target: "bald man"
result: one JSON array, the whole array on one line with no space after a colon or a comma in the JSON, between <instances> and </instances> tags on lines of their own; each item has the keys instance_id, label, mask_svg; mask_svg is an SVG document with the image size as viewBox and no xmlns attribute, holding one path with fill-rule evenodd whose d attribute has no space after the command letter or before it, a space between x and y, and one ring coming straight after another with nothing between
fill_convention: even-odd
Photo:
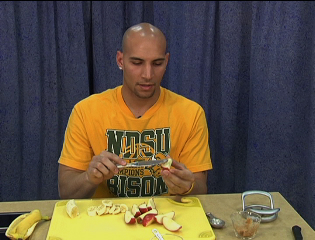
<instances>
[{"instance_id":1,"label":"bald man","mask_svg":"<svg viewBox=\"0 0 315 240\"><path fill-rule=\"evenodd\" d=\"M59 163L58 185L60 198L66 199L75 198L137 197L168 195L207 194L207 171L212 169L208 139L208 129L204 111L199 104L162 87L161 83L171 54L165 52L167 44L164 34L156 27L148 23L141 23L127 29L122 39L122 51L117 51L116 59L118 67L123 73L123 84L98 94L93 94L75 105L69 118ZM174 160L170 170L163 169L160 165L149 167L136 168L126 167L118 168L117 165L125 165L131 162L164 159L170 157Z\"/></svg>"}]
</instances>

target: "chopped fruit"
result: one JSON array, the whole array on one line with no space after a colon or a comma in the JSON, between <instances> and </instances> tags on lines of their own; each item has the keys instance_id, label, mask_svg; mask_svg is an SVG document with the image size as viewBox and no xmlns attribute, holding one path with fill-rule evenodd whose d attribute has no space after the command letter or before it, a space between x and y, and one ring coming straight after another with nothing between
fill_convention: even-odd
<instances>
[{"instance_id":1,"label":"chopped fruit","mask_svg":"<svg viewBox=\"0 0 315 240\"><path fill-rule=\"evenodd\" d=\"M77 207L76 203L74 199L72 199L68 201L66 205L66 211L71 218L75 218L75 217L79 216L80 212L79 211L78 205Z\"/></svg>"},{"instance_id":2,"label":"chopped fruit","mask_svg":"<svg viewBox=\"0 0 315 240\"><path fill-rule=\"evenodd\" d=\"M97 211L97 215L101 215L105 214L106 210L106 206L102 204L98 206L97 205L96 213Z\"/></svg>"},{"instance_id":3,"label":"chopped fruit","mask_svg":"<svg viewBox=\"0 0 315 240\"><path fill-rule=\"evenodd\" d=\"M148 211L148 209L146 203L143 203L138 206L138 207L141 213L142 214Z\"/></svg>"},{"instance_id":4,"label":"chopped fruit","mask_svg":"<svg viewBox=\"0 0 315 240\"><path fill-rule=\"evenodd\" d=\"M120 204L120 211L123 213L127 211L128 210L129 210L127 205L125 204Z\"/></svg>"},{"instance_id":5,"label":"chopped fruit","mask_svg":"<svg viewBox=\"0 0 315 240\"><path fill-rule=\"evenodd\" d=\"M145 227L149 225L155 221L155 216L158 214L150 213L152 214L148 214L143 218L142 223L142 225Z\"/></svg>"},{"instance_id":6,"label":"chopped fruit","mask_svg":"<svg viewBox=\"0 0 315 240\"><path fill-rule=\"evenodd\" d=\"M120 213L120 205L113 205L110 209L108 213L111 214L115 215L116 214Z\"/></svg>"},{"instance_id":7,"label":"chopped fruit","mask_svg":"<svg viewBox=\"0 0 315 240\"><path fill-rule=\"evenodd\" d=\"M154 199L152 196L148 201L147 207L148 211L149 211L156 208L155 201L154 203Z\"/></svg>"},{"instance_id":8,"label":"chopped fruit","mask_svg":"<svg viewBox=\"0 0 315 240\"><path fill-rule=\"evenodd\" d=\"M117 209L117 206L115 210L112 214L114 215L119 214L121 211L119 207Z\"/></svg>"},{"instance_id":9,"label":"chopped fruit","mask_svg":"<svg viewBox=\"0 0 315 240\"><path fill-rule=\"evenodd\" d=\"M145 213L144 213L137 217L137 222L140 223L142 222L145 216L149 214L153 214L157 215L158 213L159 212L155 209L151 209L153 210L148 211Z\"/></svg>"},{"instance_id":10,"label":"chopped fruit","mask_svg":"<svg viewBox=\"0 0 315 240\"><path fill-rule=\"evenodd\" d=\"M132 213L128 210L127 210L124 215L124 219L127 224L134 224L136 223L136 219Z\"/></svg>"},{"instance_id":11,"label":"chopped fruit","mask_svg":"<svg viewBox=\"0 0 315 240\"><path fill-rule=\"evenodd\" d=\"M162 220L163 226L168 230L174 232L179 231L182 227L181 225L176 222L172 219L168 217L163 217Z\"/></svg>"},{"instance_id":12,"label":"chopped fruit","mask_svg":"<svg viewBox=\"0 0 315 240\"><path fill-rule=\"evenodd\" d=\"M113 206L113 202L110 200L102 200L102 204L105 206L113 207L111 206Z\"/></svg>"},{"instance_id":13,"label":"chopped fruit","mask_svg":"<svg viewBox=\"0 0 315 240\"><path fill-rule=\"evenodd\" d=\"M97 206L90 206L89 208L88 206L87 212L89 216L96 216L97 214Z\"/></svg>"},{"instance_id":14,"label":"chopped fruit","mask_svg":"<svg viewBox=\"0 0 315 240\"><path fill-rule=\"evenodd\" d=\"M167 160L169 160L165 163L161 164L162 169L165 170L170 170L172 163L173 159L172 161L172 158L168 158Z\"/></svg>"},{"instance_id":15,"label":"chopped fruit","mask_svg":"<svg viewBox=\"0 0 315 240\"><path fill-rule=\"evenodd\" d=\"M163 217L167 217L173 219L174 219L175 215L175 213L176 212L172 211L167 213L156 215L155 218L156 222L160 224L163 224Z\"/></svg>"},{"instance_id":16,"label":"chopped fruit","mask_svg":"<svg viewBox=\"0 0 315 240\"><path fill-rule=\"evenodd\" d=\"M106 209L104 214L109 214L109 210L112 208L110 206L106 206Z\"/></svg>"},{"instance_id":17,"label":"chopped fruit","mask_svg":"<svg viewBox=\"0 0 315 240\"><path fill-rule=\"evenodd\" d=\"M132 207L131 212L135 218L136 218L141 215L141 213L139 209L138 205L134 204Z\"/></svg>"}]
</instances>

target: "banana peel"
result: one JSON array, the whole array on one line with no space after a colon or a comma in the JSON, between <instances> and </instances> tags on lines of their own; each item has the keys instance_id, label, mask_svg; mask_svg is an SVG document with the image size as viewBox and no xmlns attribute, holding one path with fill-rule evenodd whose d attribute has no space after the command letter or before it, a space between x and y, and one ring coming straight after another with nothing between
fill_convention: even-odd
<instances>
[{"instance_id":1,"label":"banana peel","mask_svg":"<svg viewBox=\"0 0 315 240\"><path fill-rule=\"evenodd\" d=\"M28 238L33 232L37 224L42 220L49 220L52 218L48 216L42 216L40 211L37 208L29 213L23 214L19 216L11 222L5 233L6 237L7 237L12 240L24 240Z\"/></svg>"}]
</instances>

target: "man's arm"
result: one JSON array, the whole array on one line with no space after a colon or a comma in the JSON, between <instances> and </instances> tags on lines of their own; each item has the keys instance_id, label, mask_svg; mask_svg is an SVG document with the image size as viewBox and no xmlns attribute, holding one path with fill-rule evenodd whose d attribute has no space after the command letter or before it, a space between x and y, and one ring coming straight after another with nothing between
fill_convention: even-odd
<instances>
[{"instance_id":1,"label":"man's arm","mask_svg":"<svg viewBox=\"0 0 315 240\"><path fill-rule=\"evenodd\" d=\"M78 199L83 198L91 198L93 195L98 185L96 185L92 183L88 180L87 172L69 167L61 164L59 164L58 177L58 185L59 195L61 199L67 199L74 198Z\"/></svg>"},{"instance_id":2,"label":"man's arm","mask_svg":"<svg viewBox=\"0 0 315 240\"><path fill-rule=\"evenodd\" d=\"M185 165L173 159L172 166L175 167L168 170L163 170L161 173L165 182L168 187L170 195L171 194L179 195L186 194L189 190L189 194L207 194L207 172L205 171L192 173Z\"/></svg>"},{"instance_id":3,"label":"man's arm","mask_svg":"<svg viewBox=\"0 0 315 240\"><path fill-rule=\"evenodd\" d=\"M191 195L198 194L207 194L207 171L201 171L203 172L198 172L194 173L195 179L195 181L194 186L192 190L189 194Z\"/></svg>"},{"instance_id":4,"label":"man's arm","mask_svg":"<svg viewBox=\"0 0 315 240\"><path fill-rule=\"evenodd\" d=\"M119 171L116 164L125 165L126 163L123 159L112 153L106 151L102 151L99 155L93 157L86 171L80 170L63 165L59 163L58 184L59 194L60 198L70 199L71 198L91 198L99 184L104 181L113 177Z\"/></svg>"}]
</instances>

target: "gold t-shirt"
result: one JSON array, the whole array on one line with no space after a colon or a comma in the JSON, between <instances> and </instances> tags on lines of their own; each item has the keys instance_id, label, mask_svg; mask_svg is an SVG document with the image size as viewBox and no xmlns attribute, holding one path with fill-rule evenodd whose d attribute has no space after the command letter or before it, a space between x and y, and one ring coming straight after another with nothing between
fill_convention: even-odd
<instances>
[{"instance_id":1,"label":"gold t-shirt","mask_svg":"<svg viewBox=\"0 0 315 240\"><path fill-rule=\"evenodd\" d=\"M159 99L141 118L136 118L124 102L121 91L122 85L98 94L93 94L75 105L69 118L59 163L77 169L86 170L93 156L98 155L105 150L114 153L129 162L140 160L164 159L167 155L184 164L193 172L204 171L212 169L208 139L208 129L204 111L199 104L162 87ZM160 175L161 167L155 166L147 168L125 168L112 178L100 184L93 197L145 197L157 195L168 195L168 189Z\"/></svg>"}]
</instances>

